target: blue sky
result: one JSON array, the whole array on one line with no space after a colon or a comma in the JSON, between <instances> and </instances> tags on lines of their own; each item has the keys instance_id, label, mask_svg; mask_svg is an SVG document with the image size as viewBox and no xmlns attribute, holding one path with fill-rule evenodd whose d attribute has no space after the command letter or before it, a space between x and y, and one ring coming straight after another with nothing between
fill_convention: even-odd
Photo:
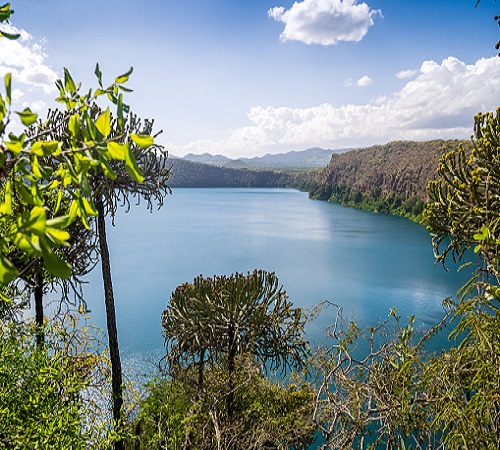
<instances>
[{"instance_id":1,"label":"blue sky","mask_svg":"<svg viewBox=\"0 0 500 450\"><path fill-rule=\"evenodd\" d=\"M173 155L209 152L235 157L260 155L314 147L333 148L360 147L402 139L467 138L471 133L474 113L500 107L500 58L496 57L495 44L500 37L500 29L492 18L500 12L500 5L492 0L484 0L475 8L475 0L432 1L428 0L303 0L294 2L286 0L144 0L140 2L127 0L14 0L12 25L22 32L22 39L16 42L0 41L0 74L12 72L17 110L29 105L43 114L55 96L54 82L66 66L85 88L95 85L93 71L97 61L108 80L134 66L134 73L129 84L135 91L126 98L135 112L152 119L164 132L160 140Z\"/></svg>"}]
</instances>

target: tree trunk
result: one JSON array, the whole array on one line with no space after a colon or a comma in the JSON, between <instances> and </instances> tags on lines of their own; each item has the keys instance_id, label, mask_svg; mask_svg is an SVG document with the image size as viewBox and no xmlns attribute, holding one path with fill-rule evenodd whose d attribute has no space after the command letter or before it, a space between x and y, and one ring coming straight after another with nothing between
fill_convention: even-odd
<instances>
[{"instance_id":1,"label":"tree trunk","mask_svg":"<svg viewBox=\"0 0 500 450\"><path fill-rule=\"evenodd\" d=\"M95 205L98 212L97 222L98 226L98 233L100 248L102 272L104 288L107 326L112 374L112 389L113 417L115 426L120 426L121 420L121 411L123 403L122 372L119 350L115 310L114 296L113 292L109 252L107 243L105 219L105 213L102 198L99 196L95 201ZM115 450L124 450L124 445L122 440L115 442Z\"/></svg>"},{"instance_id":2,"label":"tree trunk","mask_svg":"<svg viewBox=\"0 0 500 450\"><path fill-rule=\"evenodd\" d=\"M37 329L36 333L36 337L37 347L41 348L44 343L44 333L43 328L44 322L43 299L43 289L44 285L43 274L43 270L41 267L35 275L34 301L35 305L35 322Z\"/></svg>"},{"instance_id":3,"label":"tree trunk","mask_svg":"<svg viewBox=\"0 0 500 450\"><path fill-rule=\"evenodd\" d=\"M234 389L235 391L234 373L235 369L236 349L236 345L234 333L234 329L232 324L230 323L228 333L229 346L228 353L228 392L226 404L227 410L228 421L230 425L232 425L233 417Z\"/></svg>"},{"instance_id":4,"label":"tree trunk","mask_svg":"<svg viewBox=\"0 0 500 450\"><path fill-rule=\"evenodd\" d=\"M203 388L203 379L204 365L204 361L205 349L202 349L200 352L198 364L198 373L197 390L197 395L196 393L197 400L200 396Z\"/></svg>"}]
</instances>

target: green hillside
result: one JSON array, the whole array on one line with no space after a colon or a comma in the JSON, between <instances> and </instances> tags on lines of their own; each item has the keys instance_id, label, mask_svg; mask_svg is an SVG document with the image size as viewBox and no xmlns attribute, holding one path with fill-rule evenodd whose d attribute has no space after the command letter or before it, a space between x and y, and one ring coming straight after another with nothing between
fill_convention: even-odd
<instances>
[{"instance_id":1,"label":"green hillside","mask_svg":"<svg viewBox=\"0 0 500 450\"><path fill-rule=\"evenodd\" d=\"M313 181L310 193L311 198L333 201L353 207L414 217L418 217L428 199L426 188L428 181L435 178L439 159L442 154L462 144L466 147L471 147L468 141L448 140L434 140L424 142L400 141L351 151L341 154L333 155L330 164L324 169L319 169L312 173Z\"/></svg>"},{"instance_id":2,"label":"green hillside","mask_svg":"<svg viewBox=\"0 0 500 450\"><path fill-rule=\"evenodd\" d=\"M284 187L289 185L288 178L286 174L274 171L261 171L219 167L207 164L203 164L182 159L173 159L170 184L172 188L201 187Z\"/></svg>"}]
</instances>

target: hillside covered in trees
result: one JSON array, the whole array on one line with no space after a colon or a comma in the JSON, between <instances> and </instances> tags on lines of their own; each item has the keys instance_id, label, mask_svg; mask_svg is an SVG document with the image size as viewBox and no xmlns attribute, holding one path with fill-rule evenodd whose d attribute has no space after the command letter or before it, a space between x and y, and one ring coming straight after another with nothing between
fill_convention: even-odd
<instances>
[{"instance_id":1,"label":"hillside covered in trees","mask_svg":"<svg viewBox=\"0 0 500 450\"><path fill-rule=\"evenodd\" d=\"M172 159L172 166L170 180L171 188L204 187L224 187L228 188L237 187L292 187L301 188L310 177L306 173L264 170L254 170L223 167L189 161L182 159Z\"/></svg>"},{"instance_id":2,"label":"hillside covered in trees","mask_svg":"<svg viewBox=\"0 0 500 450\"><path fill-rule=\"evenodd\" d=\"M470 148L470 142L454 140L433 140L424 142L404 141L397 141L386 144L356 150L332 156L331 163L324 169L314 172L310 194L312 198L333 201L346 205L371 210L415 217L421 214L425 203L428 201L427 186L428 182L436 178L436 170L440 157L445 153L462 145L466 148Z\"/></svg>"}]
</instances>

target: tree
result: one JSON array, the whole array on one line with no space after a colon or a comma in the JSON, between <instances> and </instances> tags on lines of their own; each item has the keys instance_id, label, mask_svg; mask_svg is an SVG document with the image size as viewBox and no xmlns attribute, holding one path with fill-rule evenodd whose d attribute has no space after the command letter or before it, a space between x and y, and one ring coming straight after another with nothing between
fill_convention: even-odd
<instances>
[{"instance_id":1,"label":"tree","mask_svg":"<svg viewBox=\"0 0 500 450\"><path fill-rule=\"evenodd\" d=\"M472 249L479 255L476 272L458 294L458 301L445 300L446 313L439 325L417 340L413 327L413 317L404 325L394 311L390 314L396 321L392 330L386 323L367 328L364 332L353 323L343 328L340 313L336 316L331 334L335 344L317 351L311 372L317 374L317 404L314 419L322 431L325 442L322 448L416 448L454 449L471 448L497 449L500 444L500 403L499 396L500 374L500 305L499 272L500 266L500 109L493 113L476 115L471 150L460 147L443 155L438 166L438 179L429 183L428 189L430 200L423 213L432 236L436 260L444 264L450 257L457 261L469 260ZM451 346L437 355L426 352L426 340L445 324L453 326L450 335Z\"/></svg>"},{"instance_id":2,"label":"tree","mask_svg":"<svg viewBox=\"0 0 500 450\"><path fill-rule=\"evenodd\" d=\"M97 374L105 367L105 360L98 350L99 339L87 332L71 317L67 315L45 325L45 343L42 348L37 345L34 337L38 328L36 324L23 322L4 322L0 328L0 449L19 450L30 448L58 449L67 448L77 449L96 448L107 448L100 445L108 439L101 408L94 409L93 398L96 394L96 384L101 377Z\"/></svg>"},{"instance_id":3,"label":"tree","mask_svg":"<svg viewBox=\"0 0 500 450\"><path fill-rule=\"evenodd\" d=\"M245 275L238 273L227 276L223 275L210 278L198 277L191 283L184 283L173 292L167 308L163 313L162 320L163 331L167 348L167 361L174 377L178 377L183 368L197 366L197 379L198 391L203 390L203 372L205 364L224 364L227 377L226 404L227 421L231 424L234 414L235 377L237 370L236 362L238 355L247 354L260 363L264 370L273 370L303 367L308 353L307 342L302 338L305 322L301 310L293 307L274 273L260 270Z\"/></svg>"},{"instance_id":4,"label":"tree","mask_svg":"<svg viewBox=\"0 0 500 450\"><path fill-rule=\"evenodd\" d=\"M78 219L85 227L89 227L89 217L98 215L98 209L106 211L101 190L95 200L92 188L100 187L96 180L108 178L114 180L113 191L119 192L120 187L116 166L133 179L136 187L145 180L136 160L135 154L145 155L148 149L152 150L144 159L149 162L161 160L156 157L154 139L149 133L152 124L148 122L145 126L139 127L135 117L130 114L128 119L123 115L129 112L128 106L123 103L123 92L130 91L125 85L133 69L117 77L106 89L102 83L102 74L97 66L95 72L100 86L84 94L80 93L81 85L74 81L68 70L64 69L64 79L56 82L59 93L58 101L65 105L65 110L50 114L45 122L38 122L36 130L32 135L25 131L18 135L11 132L5 137L11 114L11 77L9 73L4 77L5 97L0 96L0 185L1 189L0 218L0 286L5 288L19 273L19 268L8 257L14 247L31 258L41 258L45 269L56 278L65 279L71 275L72 267L56 249L68 244L70 237L67 228ZM116 369L119 364L116 333L111 330L110 344L114 370L113 384L117 391L114 409L117 427L119 423L121 399L121 369ZM16 112L26 127L34 124L38 117L27 107L23 112ZM116 108L116 119L112 120L110 108L103 110L96 106L97 98L108 98ZM13 12L8 3L0 8L0 23L7 22ZM146 176L145 188L135 187L140 196L150 185ZM23 200L20 208L14 208L18 193ZM18 37L2 31L1 36L14 39ZM2 302L11 301L2 290ZM71 199L67 206L62 202L65 198ZM108 198L120 198L114 192ZM48 203L54 196L58 200ZM158 179L148 180L156 184Z\"/></svg>"},{"instance_id":5,"label":"tree","mask_svg":"<svg viewBox=\"0 0 500 450\"><path fill-rule=\"evenodd\" d=\"M433 396L436 400L436 419L446 432L446 440L452 448L468 445L497 449L500 444L500 402L498 396L498 387L500 383L500 292L499 287L500 253L500 107L495 113L479 114L475 117L473 148L470 154L459 148L444 155L438 168L439 180L429 183L430 201L424 213L433 237L434 250L438 261L444 264L449 256L460 261L469 248L479 255L476 273L462 289L459 301L454 307L456 325L452 335L458 342L457 346L444 354L429 367Z\"/></svg>"},{"instance_id":6,"label":"tree","mask_svg":"<svg viewBox=\"0 0 500 450\"><path fill-rule=\"evenodd\" d=\"M148 209L152 209L155 202L161 208L164 196L171 191L167 185L170 168L163 147L155 144L152 134L153 121L142 121L130 112L127 116L119 115L114 119L109 110L103 111L95 104L90 104L88 110L88 115L96 125L94 132L101 134L110 140L109 150L117 160L88 168L88 184L84 187L92 199L96 209L96 233L98 238L104 289L107 325L112 375L113 417L117 426L122 422L121 412L123 401L123 385L113 290L109 252L107 242L105 217L110 216L114 219L118 206L125 206L127 210L131 207L130 197L146 201ZM64 113L55 111L49 114L48 122L38 131L58 141L72 141L71 131L58 124L65 122ZM97 65L95 72L100 88L103 88L100 69ZM120 77L120 82L126 82L132 70ZM119 441L116 448L123 448ZM121 104L121 93L117 101Z\"/></svg>"}]
</instances>

